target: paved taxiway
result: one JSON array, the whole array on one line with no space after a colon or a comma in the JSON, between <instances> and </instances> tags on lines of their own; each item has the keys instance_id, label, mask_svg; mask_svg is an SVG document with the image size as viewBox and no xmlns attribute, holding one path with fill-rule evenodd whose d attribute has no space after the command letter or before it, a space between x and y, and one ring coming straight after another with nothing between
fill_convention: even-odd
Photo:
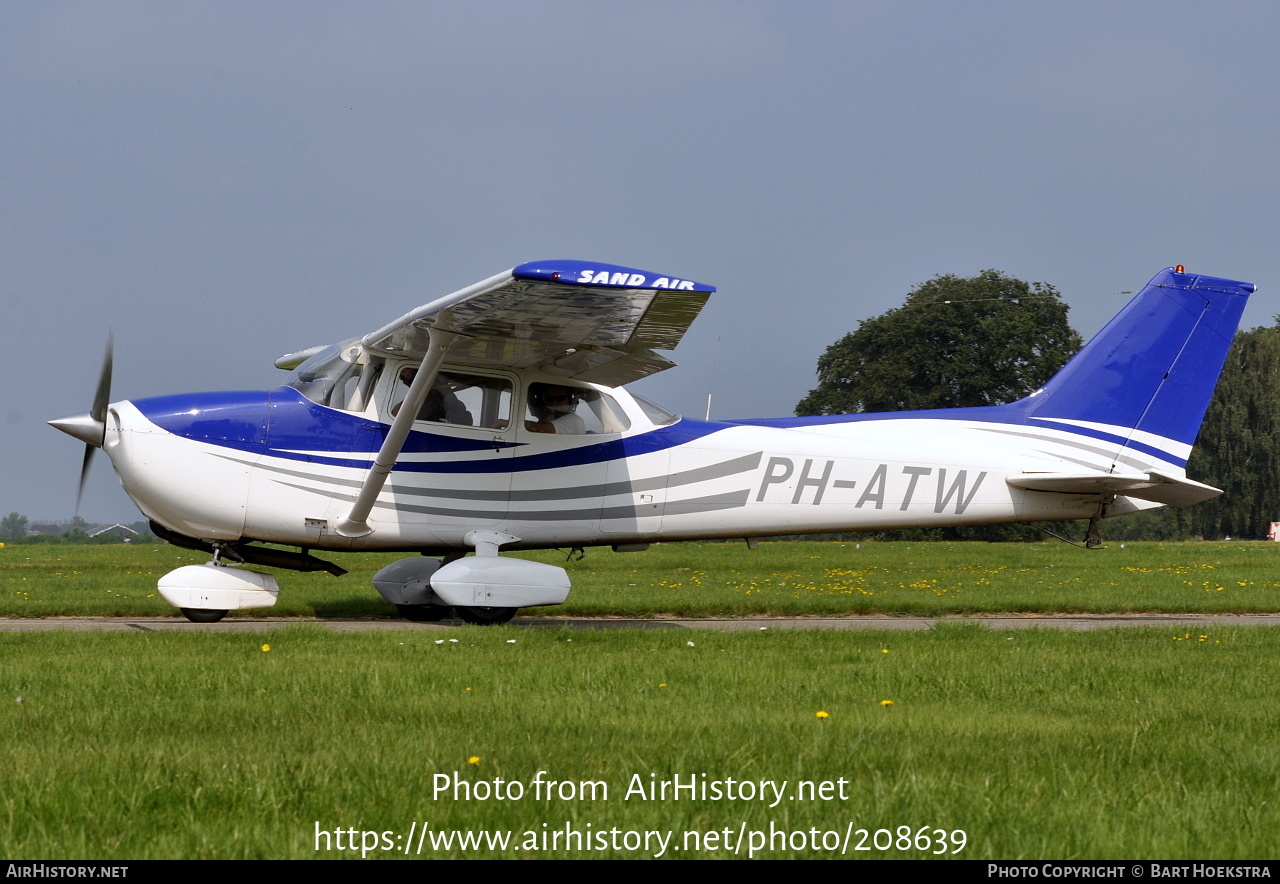
<instances>
[{"instance_id":1,"label":"paved taxiway","mask_svg":"<svg viewBox=\"0 0 1280 884\"><path fill-rule=\"evenodd\" d=\"M1131 627L1159 627L1186 630L1240 626L1280 626L1280 614L1232 614L1210 615L1186 614L1070 615L985 615L937 617L763 618L683 619L555 618L518 618L507 625L514 628L612 629L617 628L741 631L768 629L855 630L871 629L917 631L943 624L976 623L994 630L1019 630L1043 628L1077 631ZM337 632L425 630L457 630L462 622L412 623L404 620L275 618L229 619L213 624L199 624L176 618L88 618L0 619L0 632L80 631L193 632L262 632L298 624L315 625Z\"/></svg>"}]
</instances>

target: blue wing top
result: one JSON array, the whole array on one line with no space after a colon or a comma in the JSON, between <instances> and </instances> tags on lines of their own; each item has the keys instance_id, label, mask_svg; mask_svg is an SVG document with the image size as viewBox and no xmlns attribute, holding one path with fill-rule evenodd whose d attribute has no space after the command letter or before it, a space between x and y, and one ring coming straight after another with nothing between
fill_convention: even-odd
<instances>
[{"instance_id":1,"label":"blue wing top","mask_svg":"<svg viewBox=\"0 0 1280 884\"><path fill-rule=\"evenodd\" d=\"M595 262L568 260L550 260L524 263L513 269L511 274L516 278L579 285L658 289L712 293L716 291L716 287L683 278L615 265Z\"/></svg>"}]
</instances>

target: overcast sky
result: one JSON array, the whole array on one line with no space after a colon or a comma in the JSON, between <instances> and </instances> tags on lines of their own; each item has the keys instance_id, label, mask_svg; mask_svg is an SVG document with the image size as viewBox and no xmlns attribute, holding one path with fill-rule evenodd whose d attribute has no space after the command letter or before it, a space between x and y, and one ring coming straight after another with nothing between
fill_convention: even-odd
<instances>
[{"instance_id":1,"label":"overcast sky","mask_svg":"<svg viewBox=\"0 0 1280 884\"><path fill-rule=\"evenodd\" d=\"M826 346L935 275L995 269L1060 288L1077 329L1090 336L1156 271L1170 264L1259 284L1245 325L1270 324L1277 310L1274 258L1280 197L1278 142L1280 7L1273 3L975 2L4 2L0 8L0 283L15 375L4 396L0 509L51 521L71 517L82 446L43 421L88 410L109 328L116 334L115 399L212 389L269 388L285 377L271 365L276 355L369 332L420 304L526 260L580 257L696 279L719 287L665 372L638 390L673 409L700 417L713 389L713 417L786 416L813 385L815 361ZM93 522L139 519L102 455L96 460L80 513Z\"/></svg>"}]
</instances>

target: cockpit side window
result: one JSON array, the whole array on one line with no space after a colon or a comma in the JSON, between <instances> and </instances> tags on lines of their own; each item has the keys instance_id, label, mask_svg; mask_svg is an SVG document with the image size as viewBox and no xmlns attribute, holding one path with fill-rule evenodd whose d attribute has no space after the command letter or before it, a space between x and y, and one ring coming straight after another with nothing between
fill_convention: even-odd
<instances>
[{"instance_id":1,"label":"cockpit side window","mask_svg":"<svg viewBox=\"0 0 1280 884\"><path fill-rule=\"evenodd\" d=\"M665 426L676 423L681 417L639 395L632 393L633 398L647 417L652 421L655 426Z\"/></svg>"},{"instance_id":2,"label":"cockpit side window","mask_svg":"<svg viewBox=\"0 0 1280 884\"><path fill-rule=\"evenodd\" d=\"M561 435L616 434L624 432L630 427L630 418L613 397L598 390L551 382L534 382L529 385L526 400L527 407L524 426L530 432Z\"/></svg>"},{"instance_id":3,"label":"cockpit side window","mask_svg":"<svg viewBox=\"0 0 1280 884\"><path fill-rule=\"evenodd\" d=\"M513 384L505 378L441 370L435 380L415 420L462 426L501 430L507 428L510 423ZM401 363L391 394L389 414L393 417L398 414L409 387L417 374L418 366L412 363Z\"/></svg>"}]
</instances>

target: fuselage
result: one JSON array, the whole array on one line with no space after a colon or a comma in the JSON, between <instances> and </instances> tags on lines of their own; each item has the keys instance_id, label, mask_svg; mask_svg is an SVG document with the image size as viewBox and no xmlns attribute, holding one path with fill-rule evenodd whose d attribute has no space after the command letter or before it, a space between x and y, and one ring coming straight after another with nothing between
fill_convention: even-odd
<instances>
[{"instance_id":1,"label":"fuselage","mask_svg":"<svg viewBox=\"0 0 1280 884\"><path fill-rule=\"evenodd\" d=\"M183 535L209 540L249 539L329 550L411 550L465 548L464 535L480 527L519 537L509 548L534 548L1084 518L1097 511L1099 495L1026 491L1005 483L1011 473L1111 468L1119 455L1134 469L1183 470L1185 458L1168 439L1143 454L1116 432L1049 421L1009 424L1007 411L983 408L829 418L715 422L681 419L644 405L621 388L591 387L611 400L617 417L612 426L576 435L534 433L519 419L488 427L417 421L369 520L370 534L349 538L336 533L390 426L384 399L373 398L361 412L320 405L290 386L270 391L196 394L113 403L103 446L130 495L147 516ZM1148 506L1122 499L1109 515ZM509 376L513 389L539 382Z\"/></svg>"}]
</instances>

